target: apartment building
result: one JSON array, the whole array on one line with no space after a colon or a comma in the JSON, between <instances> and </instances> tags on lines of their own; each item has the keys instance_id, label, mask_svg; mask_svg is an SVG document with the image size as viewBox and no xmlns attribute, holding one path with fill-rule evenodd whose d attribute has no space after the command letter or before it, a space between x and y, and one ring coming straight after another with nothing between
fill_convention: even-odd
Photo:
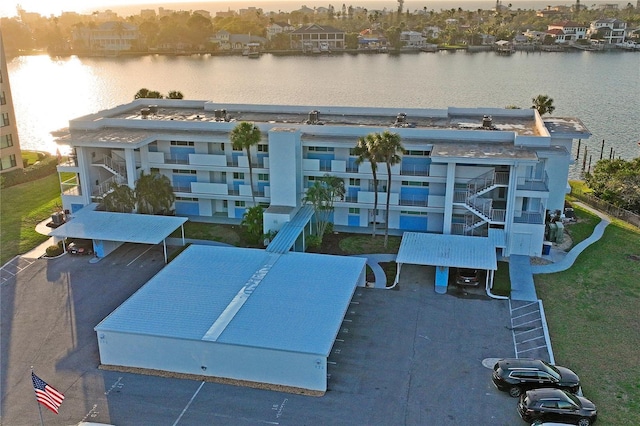
<instances>
[{"instance_id":1,"label":"apartment building","mask_svg":"<svg viewBox=\"0 0 640 426\"><path fill-rule=\"evenodd\" d=\"M278 231L301 211L305 190L327 173L343 179L346 191L344 198L336 202L332 219L335 225L354 230L366 230L375 221L384 227L387 189L390 185L388 228L394 233L415 232L463 235L472 238L500 235L502 254L541 255L547 212L563 211L573 140L591 135L577 118L541 118L535 109L470 108L420 109L224 104L203 101L139 99L131 103L71 120L68 128L54 133L59 144L71 146L74 155L69 163L58 166L59 173L72 173L74 177L62 182L63 207L73 213L92 202L99 201L113 182L134 186L141 172L159 172L172 181L176 198L174 213L194 219L239 221L252 202L248 160L245 152L233 149L228 135L242 120L254 123L262 132L262 141L251 149L255 201L266 207L264 219L265 231ZM386 166L378 166L378 186L374 187L371 165L367 162L358 163L353 150L359 137L385 130L399 134L404 147L401 162L393 166L391 180L387 179ZM374 212L375 192L380 200Z\"/></svg>"},{"instance_id":2,"label":"apartment building","mask_svg":"<svg viewBox=\"0 0 640 426\"><path fill-rule=\"evenodd\" d=\"M23 165L15 115L12 98L6 59L2 38L2 34L0 32L0 173L23 168Z\"/></svg>"}]
</instances>

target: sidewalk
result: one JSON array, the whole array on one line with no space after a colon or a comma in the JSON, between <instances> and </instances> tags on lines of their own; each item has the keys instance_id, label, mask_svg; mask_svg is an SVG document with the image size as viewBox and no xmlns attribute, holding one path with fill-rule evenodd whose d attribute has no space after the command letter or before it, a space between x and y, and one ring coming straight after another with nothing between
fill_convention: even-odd
<instances>
[{"instance_id":1,"label":"sidewalk","mask_svg":"<svg viewBox=\"0 0 640 426\"><path fill-rule=\"evenodd\" d=\"M509 272L512 290L511 295L511 300L532 301L537 300L533 275L560 272L569 269L573 264L579 255L589 246L600 239L604 233L605 228L611 223L608 216L582 203L576 202L575 204L587 210L600 217L601 221L595 228L592 235L572 248L569 252L565 252L552 248L552 253L547 258L553 262L545 265L531 265L528 256L524 256L512 255L509 260Z\"/></svg>"}]
</instances>

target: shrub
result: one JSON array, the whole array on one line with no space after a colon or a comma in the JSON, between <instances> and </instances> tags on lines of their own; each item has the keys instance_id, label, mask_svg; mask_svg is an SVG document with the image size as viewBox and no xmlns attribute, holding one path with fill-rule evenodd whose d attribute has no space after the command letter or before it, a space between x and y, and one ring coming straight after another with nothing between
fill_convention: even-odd
<instances>
[{"instance_id":1,"label":"shrub","mask_svg":"<svg viewBox=\"0 0 640 426\"><path fill-rule=\"evenodd\" d=\"M57 158L47 154L43 154L44 156L42 160L35 164L24 169L13 170L3 174L2 185L2 189L23 183L39 179L54 173L57 171Z\"/></svg>"},{"instance_id":2,"label":"shrub","mask_svg":"<svg viewBox=\"0 0 640 426\"><path fill-rule=\"evenodd\" d=\"M49 257L54 257L58 256L63 253L63 251L62 247L58 244L59 245L52 245L46 248L46 256Z\"/></svg>"}]
</instances>

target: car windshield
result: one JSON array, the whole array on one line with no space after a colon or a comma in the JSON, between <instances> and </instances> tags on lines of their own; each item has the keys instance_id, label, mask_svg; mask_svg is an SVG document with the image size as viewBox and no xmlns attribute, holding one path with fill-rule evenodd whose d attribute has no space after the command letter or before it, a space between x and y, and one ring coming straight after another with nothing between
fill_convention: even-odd
<instances>
[{"instance_id":1,"label":"car windshield","mask_svg":"<svg viewBox=\"0 0 640 426\"><path fill-rule=\"evenodd\" d=\"M561 377L559 370L553 366L543 361L542 363L544 366L545 371L557 380L560 381Z\"/></svg>"}]
</instances>

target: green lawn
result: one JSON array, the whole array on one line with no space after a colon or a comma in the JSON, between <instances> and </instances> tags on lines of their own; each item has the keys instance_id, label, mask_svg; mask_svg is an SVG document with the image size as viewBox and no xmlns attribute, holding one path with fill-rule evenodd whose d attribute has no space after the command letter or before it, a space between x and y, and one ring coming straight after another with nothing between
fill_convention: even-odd
<instances>
[{"instance_id":1,"label":"green lawn","mask_svg":"<svg viewBox=\"0 0 640 426\"><path fill-rule=\"evenodd\" d=\"M0 264L4 264L15 256L26 252L47 240L48 237L37 233L35 229L36 224L46 219L61 206L60 187L57 174L53 174L45 178L0 190Z\"/></svg>"},{"instance_id":2,"label":"green lawn","mask_svg":"<svg viewBox=\"0 0 640 426\"><path fill-rule=\"evenodd\" d=\"M580 375L585 395L597 405L599 413L599 423L607 425L623 425L640 424L640 231L615 221L607 229L602 239L589 247L580 255L572 268L562 273L535 276L537 295L543 300L556 361L560 365L567 365Z\"/></svg>"}]
</instances>

